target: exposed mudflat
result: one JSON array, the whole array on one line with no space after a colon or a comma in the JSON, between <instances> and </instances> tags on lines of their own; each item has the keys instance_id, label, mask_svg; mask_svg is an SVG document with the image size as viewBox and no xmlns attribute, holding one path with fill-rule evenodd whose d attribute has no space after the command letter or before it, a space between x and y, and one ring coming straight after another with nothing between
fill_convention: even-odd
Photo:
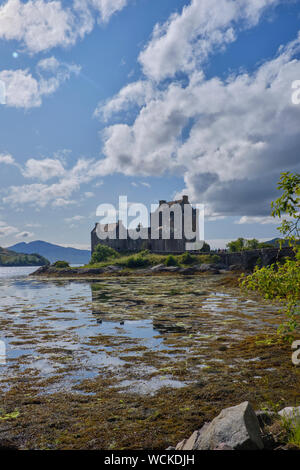
<instances>
[{"instance_id":1,"label":"exposed mudflat","mask_svg":"<svg viewBox=\"0 0 300 470\"><path fill-rule=\"evenodd\" d=\"M1 279L0 321L1 339L6 345L6 365L0 365L0 441L6 439L22 448L55 449L143 449L162 449L177 442L215 416L222 408L248 400L256 407L300 404L300 370L292 365L290 345L278 343L276 329L282 319L277 306L269 304L254 294L244 293L237 289L235 277L199 275L187 276L174 275L134 276L105 275L101 280L87 281L24 279Z\"/></svg>"}]
</instances>

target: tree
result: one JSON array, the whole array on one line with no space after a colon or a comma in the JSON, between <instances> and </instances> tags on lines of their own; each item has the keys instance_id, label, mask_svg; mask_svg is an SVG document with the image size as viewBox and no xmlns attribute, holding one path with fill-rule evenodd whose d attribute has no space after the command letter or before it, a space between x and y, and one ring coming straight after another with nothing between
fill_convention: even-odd
<instances>
[{"instance_id":1,"label":"tree","mask_svg":"<svg viewBox=\"0 0 300 470\"><path fill-rule=\"evenodd\" d=\"M102 244L98 244L95 249L92 255L91 259L90 264L95 264L100 263L106 261L111 258L115 258L119 257L119 253L110 247Z\"/></svg>"},{"instance_id":2,"label":"tree","mask_svg":"<svg viewBox=\"0 0 300 470\"><path fill-rule=\"evenodd\" d=\"M300 193L300 174L282 173L278 186L278 189L284 192L278 199L272 203L272 216L282 218L282 222L278 229L290 245L294 247L295 255L295 259L286 259L283 264L276 263L271 266L262 268L256 267L253 274L249 276L242 276L242 286L247 289L257 291L267 299L278 301L282 303L283 307L282 311L287 315L288 321L279 326L278 333L286 339L292 342L294 338L293 333L298 328L300 289L300 258L299 235L299 225L300 215L299 211Z\"/></svg>"},{"instance_id":3,"label":"tree","mask_svg":"<svg viewBox=\"0 0 300 470\"><path fill-rule=\"evenodd\" d=\"M245 239L243 238L238 238L236 241L232 241L227 244L226 247L228 248L230 252L239 252L244 250L245 248Z\"/></svg>"},{"instance_id":4,"label":"tree","mask_svg":"<svg viewBox=\"0 0 300 470\"><path fill-rule=\"evenodd\" d=\"M272 216L281 218L284 215L286 215L278 229L284 236L284 238L290 242L290 244L295 245L295 243L299 242L300 208L300 174L293 174L289 172L286 172L281 174L280 180L278 184L278 189L283 190L283 194L275 201L271 203L272 209Z\"/></svg>"}]
</instances>

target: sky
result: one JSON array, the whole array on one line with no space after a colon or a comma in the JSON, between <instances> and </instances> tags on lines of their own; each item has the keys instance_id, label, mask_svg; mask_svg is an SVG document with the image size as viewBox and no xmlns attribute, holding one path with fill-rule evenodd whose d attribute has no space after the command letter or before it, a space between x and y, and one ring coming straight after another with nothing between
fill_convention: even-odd
<instances>
[{"instance_id":1,"label":"sky","mask_svg":"<svg viewBox=\"0 0 300 470\"><path fill-rule=\"evenodd\" d=\"M194 204L205 204L205 238L215 248L224 247L228 241L241 237L265 240L278 236L278 221L270 217L271 201L278 197L277 184L282 171L300 172L300 105L292 101L292 83L300 79L300 0L151 0L0 0L0 246L8 246L25 241L42 240L67 246L90 248L90 231L97 221L96 210L100 203L118 204L119 195L126 195L129 202L145 203L148 207L160 200L174 200L186 193Z\"/></svg>"}]
</instances>

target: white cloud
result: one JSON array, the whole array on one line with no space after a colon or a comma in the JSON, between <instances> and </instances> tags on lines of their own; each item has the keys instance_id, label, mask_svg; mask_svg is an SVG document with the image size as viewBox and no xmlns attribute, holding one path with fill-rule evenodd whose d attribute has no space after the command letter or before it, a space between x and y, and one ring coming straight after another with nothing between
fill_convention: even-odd
<instances>
[{"instance_id":1,"label":"white cloud","mask_svg":"<svg viewBox=\"0 0 300 470\"><path fill-rule=\"evenodd\" d=\"M82 184L88 183L98 177L99 163L92 160L79 159L71 169L65 169L59 160L49 159L39 160L31 159L26 162L24 169L20 168L24 176L32 178L38 178L43 181L51 177L55 177L59 180L51 184L47 184L37 183L18 186L12 186L7 189L7 194L3 199L3 203L18 206L28 204L37 208L43 208L49 205L56 207L68 206L76 203L71 198L73 194L80 190ZM92 197L92 193L86 191L86 197Z\"/></svg>"},{"instance_id":2,"label":"white cloud","mask_svg":"<svg viewBox=\"0 0 300 470\"><path fill-rule=\"evenodd\" d=\"M53 57L40 61L37 66L38 76L36 79L28 69L4 70L0 72L0 79L5 83L6 91L6 105L10 107L27 108L37 107L41 106L43 97L54 93L60 86L64 82L70 78L72 74L78 75L80 68L76 65L72 65L60 63ZM53 71L55 75L47 77L42 73Z\"/></svg>"},{"instance_id":3,"label":"white cloud","mask_svg":"<svg viewBox=\"0 0 300 470\"><path fill-rule=\"evenodd\" d=\"M26 162L25 167L22 173L24 177L29 178L33 178L38 179L42 181L46 181L55 177L60 177L65 174L65 170L60 160L46 158L42 160L30 159Z\"/></svg>"},{"instance_id":4,"label":"white cloud","mask_svg":"<svg viewBox=\"0 0 300 470\"><path fill-rule=\"evenodd\" d=\"M172 77L179 71L190 72L203 63L212 52L223 49L229 43L236 39L236 34L239 30L253 26L257 23L266 8L277 4L280 0L192 0L190 4L184 7L181 13L175 13L163 24L157 24L154 29L152 38L140 55L139 60L146 76L158 81L168 77Z\"/></svg>"},{"instance_id":5,"label":"white cloud","mask_svg":"<svg viewBox=\"0 0 300 470\"><path fill-rule=\"evenodd\" d=\"M88 4L89 4L95 9L99 11L100 15L100 19L104 22L108 22L111 16L117 12L122 10L127 4L127 0L88 0Z\"/></svg>"},{"instance_id":6,"label":"white cloud","mask_svg":"<svg viewBox=\"0 0 300 470\"><path fill-rule=\"evenodd\" d=\"M0 164L2 163L8 165L15 165L15 161L13 157L9 154L0 154Z\"/></svg>"},{"instance_id":7,"label":"white cloud","mask_svg":"<svg viewBox=\"0 0 300 470\"><path fill-rule=\"evenodd\" d=\"M67 218L64 220L68 223L77 223L81 222L87 218L84 216L77 215L69 218Z\"/></svg>"},{"instance_id":8,"label":"white cloud","mask_svg":"<svg viewBox=\"0 0 300 470\"><path fill-rule=\"evenodd\" d=\"M6 237L14 234L18 232L19 230L15 227L7 225L3 222L1 222L0 225L0 236L2 237Z\"/></svg>"},{"instance_id":9,"label":"white cloud","mask_svg":"<svg viewBox=\"0 0 300 470\"><path fill-rule=\"evenodd\" d=\"M297 58L300 51L300 33L298 38L280 50L276 57L262 64L252 73L238 73L226 79L214 78L207 80L202 73L195 70L190 73L188 85L175 81L162 89L158 87L139 110L134 122L130 125L125 122L107 126L103 133L103 152L106 157L101 163L102 173L121 172L127 175L162 175L166 172L184 175L186 186L183 190L193 202L204 202L211 213L254 216L262 216L270 213L270 201L276 197L276 184L283 169L299 170L298 150L300 145L299 125L300 107L291 103L291 84L295 78L300 76L300 62ZM113 109L117 100L114 96L112 106L106 102L106 109ZM122 105L122 100L115 106L118 110ZM123 100L127 108L129 101Z\"/></svg>"},{"instance_id":10,"label":"white cloud","mask_svg":"<svg viewBox=\"0 0 300 470\"><path fill-rule=\"evenodd\" d=\"M267 225L269 224L276 225L280 224L280 220L271 216L259 217L258 215L257 217L253 216L244 216L234 223L241 225L246 224L256 224Z\"/></svg>"},{"instance_id":11,"label":"white cloud","mask_svg":"<svg viewBox=\"0 0 300 470\"><path fill-rule=\"evenodd\" d=\"M41 0L31 0L24 3L19 0L9 0L0 7L0 38L8 40L17 40L23 43L28 51L35 53L60 45L66 46L74 43L76 39L76 34L74 31L74 18L72 12L68 9L64 10L60 1L52 1L48 2Z\"/></svg>"},{"instance_id":12,"label":"white cloud","mask_svg":"<svg viewBox=\"0 0 300 470\"><path fill-rule=\"evenodd\" d=\"M20 41L26 50L31 53L38 53L58 46L65 47L74 45L78 39L82 39L87 34L91 32L95 23L95 12L99 12L99 18L98 22L106 23L114 13L123 9L127 5L127 0L76 0L68 7L64 7L61 1L57 0L48 1L40 0L31 0L24 2L17 0L7 0L0 8L0 39Z\"/></svg>"},{"instance_id":13,"label":"white cloud","mask_svg":"<svg viewBox=\"0 0 300 470\"><path fill-rule=\"evenodd\" d=\"M16 238L21 239L25 239L32 238L34 235L34 233L30 232L25 231L21 232L15 235Z\"/></svg>"},{"instance_id":14,"label":"white cloud","mask_svg":"<svg viewBox=\"0 0 300 470\"><path fill-rule=\"evenodd\" d=\"M151 82L141 80L130 84L121 89L119 93L114 97L106 101L106 103L99 103L95 111L95 116L100 116L105 122L109 119L115 114L125 110L132 106L136 105L140 107L149 101L149 99L153 99L154 88Z\"/></svg>"}]
</instances>

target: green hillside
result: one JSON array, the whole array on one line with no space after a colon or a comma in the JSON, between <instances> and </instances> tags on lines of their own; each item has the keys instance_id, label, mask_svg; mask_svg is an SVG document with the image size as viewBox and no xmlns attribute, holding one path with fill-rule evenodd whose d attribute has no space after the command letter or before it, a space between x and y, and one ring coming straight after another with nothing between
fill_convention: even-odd
<instances>
[{"instance_id":1,"label":"green hillside","mask_svg":"<svg viewBox=\"0 0 300 470\"><path fill-rule=\"evenodd\" d=\"M50 264L48 260L42 256L35 254L22 254L11 251L0 247L0 266L12 267L13 266L42 266Z\"/></svg>"}]
</instances>

